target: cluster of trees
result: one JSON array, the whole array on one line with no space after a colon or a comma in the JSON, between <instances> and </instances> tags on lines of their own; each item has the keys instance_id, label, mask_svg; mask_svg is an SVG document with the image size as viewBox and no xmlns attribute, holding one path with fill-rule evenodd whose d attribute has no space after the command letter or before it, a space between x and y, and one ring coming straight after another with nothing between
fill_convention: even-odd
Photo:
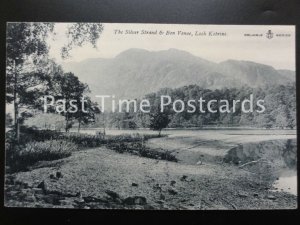
<instances>
[{"instance_id":1,"label":"cluster of trees","mask_svg":"<svg viewBox=\"0 0 300 225\"><path fill-rule=\"evenodd\" d=\"M59 114L65 117L65 130L67 133L76 121L78 124L78 132L81 126L95 121L95 114L99 114L100 110L96 102L92 102L90 98L86 95L89 91L88 86L80 81L73 73L63 73L62 71L54 74L52 80L49 84L48 88L47 93L53 97L55 101L61 100L65 101L64 108L66 109ZM54 104L51 108L50 106L47 111L54 113L58 113ZM78 109L74 112L70 109L75 106ZM84 107L82 107L82 103L81 101L84 96L85 101L83 103Z\"/></svg>"},{"instance_id":2,"label":"cluster of trees","mask_svg":"<svg viewBox=\"0 0 300 225\"><path fill-rule=\"evenodd\" d=\"M174 89L166 88L154 93L146 95L144 99L148 99L151 104L150 113L143 113L139 111L134 113L133 109L127 113L107 113L106 120L106 126L118 128L134 129L138 127L141 128L151 128L155 130L160 130L165 127L176 128L201 127L213 125L216 126L245 126L271 128L296 128L296 92L295 83L291 83L286 85L271 86L262 88L252 88L245 86L241 88L228 88L212 90L202 88L196 85L190 85ZM219 100L226 99L230 104L231 113L223 113L219 112L213 113L204 108L205 113L201 112L197 110L193 113L185 111L176 114L170 107L165 109L163 113L160 112L160 95L166 95L170 96L172 100L180 99L186 102L192 99L198 100L201 96L206 102L212 99ZM241 109L241 105L235 105L235 112L232 112L232 104L233 100L240 100L249 99L250 94L253 94L255 103L259 99L264 100L265 111L262 113L256 112L257 107L254 103L254 108L253 112L244 113ZM199 107L198 102L196 107Z\"/></svg>"},{"instance_id":3,"label":"cluster of trees","mask_svg":"<svg viewBox=\"0 0 300 225\"><path fill-rule=\"evenodd\" d=\"M88 87L80 82L74 74L70 73L64 73L59 65L49 58L49 47L47 43L47 38L51 35L55 35L55 23L17 23L7 23L7 34L6 38L7 50L6 81L6 104L13 104L14 116L14 124L15 138L19 141L20 130L20 126L27 118L32 116L34 111L42 108L42 98L44 95L51 94L57 98L71 97L78 98L88 91ZM102 24L92 23L73 23L68 26L66 32L68 38L66 43L61 49L61 55L64 59L69 56L70 52L74 46L81 46L86 43L89 43L96 47L96 42L100 35L103 29ZM90 109L90 113L83 116L81 111L71 116L68 112L63 115L66 119L66 132L70 127L75 118L81 123L87 123L93 116L92 114L97 110L95 104L89 100Z\"/></svg>"}]
</instances>

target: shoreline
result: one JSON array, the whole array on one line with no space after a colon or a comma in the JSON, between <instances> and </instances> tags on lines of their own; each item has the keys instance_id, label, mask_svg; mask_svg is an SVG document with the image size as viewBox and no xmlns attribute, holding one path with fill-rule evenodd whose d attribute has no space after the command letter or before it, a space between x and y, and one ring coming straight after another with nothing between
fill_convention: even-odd
<instances>
[{"instance_id":1,"label":"shoreline","mask_svg":"<svg viewBox=\"0 0 300 225\"><path fill-rule=\"evenodd\" d=\"M126 153L119 153L104 147L99 147L91 149L81 150L64 159L49 162L27 172L19 172L12 175L11 184L6 185L6 207L20 207L18 201L14 199L20 197L25 199L22 207L50 207L73 208L87 208L144 209L238 209L292 209L297 208L297 196L276 189L273 185L275 177L267 176L263 179L246 170L239 168L236 164L222 162L229 151L243 144L250 147L255 145L250 142L241 143L235 135L213 136L209 133L203 136L181 136L171 135L162 138L148 139L147 146L154 150L159 149L171 152L180 162L173 162L146 158ZM64 176L59 179L49 178L59 171ZM46 183L47 191L45 192L39 187L42 182ZM278 146L283 141L276 139L274 145ZM77 196L79 190L82 196ZM229 157L235 157L234 153ZM10 194L15 193L16 197Z\"/></svg>"}]
</instances>

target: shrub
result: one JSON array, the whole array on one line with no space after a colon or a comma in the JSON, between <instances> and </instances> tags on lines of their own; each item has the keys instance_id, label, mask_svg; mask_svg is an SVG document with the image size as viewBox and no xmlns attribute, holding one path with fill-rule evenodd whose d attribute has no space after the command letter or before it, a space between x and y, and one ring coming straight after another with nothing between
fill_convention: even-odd
<instances>
[{"instance_id":1,"label":"shrub","mask_svg":"<svg viewBox=\"0 0 300 225\"><path fill-rule=\"evenodd\" d=\"M62 133L57 137L62 139L67 140L76 144L81 148L84 148L99 147L105 144L109 146L113 144L116 144L121 145L117 148L120 149L125 146L121 143L141 143L144 141L149 140L147 139L158 137L158 135L149 135L131 134L127 134L115 136L111 136L107 135L108 136L96 135L77 133Z\"/></svg>"},{"instance_id":2,"label":"shrub","mask_svg":"<svg viewBox=\"0 0 300 225\"><path fill-rule=\"evenodd\" d=\"M35 141L40 142L48 140L57 139L61 139L63 138L63 134L64 133L53 130L39 130L35 128L22 126L21 128L20 137L20 143L25 144L29 142Z\"/></svg>"},{"instance_id":3,"label":"shrub","mask_svg":"<svg viewBox=\"0 0 300 225\"><path fill-rule=\"evenodd\" d=\"M164 135L159 136L158 134L142 134L136 133L134 134L126 134L115 136L107 136L107 141L111 142L109 143L124 142L141 142L146 141L152 138L158 138L166 136L167 135L162 136Z\"/></svg>"},{"instance_id":4,"label":"shrub","mask_svg":"<svg viewBox=\"0 0 300 225\"><path fill-rule=\"evenodd\" d=\"M62 137L64 139L74 143L78 145L78 147L83 148L87 148L98 147L105 143L105 139L102 137L95 135L86 134L78 133L64 133Z\"/></svg>"},{"instance_id":5,"label":"shrub","mask_svg":"<svg viewBox=\"0 0 300 225\"><path fill-rule=\"evenodd\" d=\"M44 160L53 160L70 156L73 151L77 150L77 146L74 144L70 142L63 140L50 140L52 141L38 142L33 142L27 143L20 153L19 154L24 157L24 156L31 155L32 158L36 157L37 161Z\"/></svg>"},{"instance_id":6,"label":"shrub","mask_svg":"<svg viewBox=\"0 0 300 225\"><path fill-rule=\"evenodd\" d=\"M12 171L26 170L30 166L34 164L39 161L48 161L55 160L63 158L70 156L72 152L78 150L77 145L68 141L62 140L51 140L47 141L41 142L32 141L34 142L29 142L24 145L15 145L7 150L7 161L8 165Z\"/></svg>"},{"instance_id":7,"label":"shrub","mask_svg":"<svg viewBox=\"0 0 300 225\"><path fill-rule=\"evenodd\" d=\"M88 147L96 147L102 145L104 142L104 138L97 135L93 135L78 133L66 133L53 130L39 130L32 128L23 128L21 134L21 143L26 144L26 143L35 141L40 142L51 140L64 140L75 143L79 147L83 148Z\"/></svg>"},{"instance_id":8,"label":"shrub","mask_svg":"<svg viewBox=\"0 0 300 225\"><path fill-rule=\"evenodd\" d=\"M135 141L137 142L122 142L108 143L107 146L108 148L118 152L120 153L124 153L125 152L143 157L155 159L170 161L176 162L178 161L176 157L171 153L173 152L168 151L153 149L146 147L143 142L139 141Z\"/></svg>"}]
</instances>

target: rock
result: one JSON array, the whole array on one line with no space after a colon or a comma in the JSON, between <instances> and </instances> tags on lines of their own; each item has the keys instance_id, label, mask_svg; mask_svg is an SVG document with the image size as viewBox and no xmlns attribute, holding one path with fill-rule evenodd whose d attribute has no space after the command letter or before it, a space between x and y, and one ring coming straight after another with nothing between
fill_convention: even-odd
<instances>
[{"instance_id":1,"label":"rock","mask_svg":"<svg viewBox=\"0 0 300 225\"><path fill-rule=\"evenodd\" d=\"M168 192L173 195L179 194L178 193L178 191L176 189L172 188L171 188L167 190L169 191Z\"/></svg>"},{"instance_id":2,"label":"rock","mask_svg":"<svg viewBox=\"0 0 300 225\"><path fill-rule=\"evenodd\" d=\"M123 200L119 198L116 198L115 200L114 198L114 202L118 204L123 204Z\"/></svg>"},{"instance_id":3,"label":"rock","mask_svg":"<svg viewBox=\"0 0 300 225\"><path fill-rule=\"evenodd\" d=\"M80 198L75 200L74 201L74 202L80 205L84 204L85 203L84 199Z\"/></svg>"},{"instance_id":4,"label":"rock","mask_svg":"<svg viewBox=\"0 0 300 225\"><path fill-rule=\"evenodd\" d=\"M35 194L36 199L39 200L43 200L43 199L45 195L44 193L42 194Z\"/></svg>"},{"instance_id":5,"label":"rock","mask_svg":"<svg viewBox=\"0 0 300 225\"><path fill-rule=\"evenodd\" d=\"M32 188L32 191L36 194L44 194L44 191L40 188Z\"/></svg>"},{"instance_id":6,"label":"rock","mask_svg":"<svg viewBox=\"0 0 300 225\"><path fill-rule=\"evenodd\" d=\"M276 200L276 197L272 195L267 195L267 198L271 200Z\"/></svg>"},{"instance_id":7,"label":"rock","mask_svg":"<svg viewBox=\"0 0 300 225\"><path fill-rule=\"evenodd\" d=\"M248 194L243 192L239 192L238 195L238 196L243 198L248 197Z\"/></svg>"},{"instance_id":8,"label":"rock","mask_svg":"<svg viewBox=\"0 0 300 225\"><path fill-rule=\"evenodd\" d=\"M83 197L84 201L87 203L93 202L97 202L99 200L97 198L90 196L85 196L87 197Z\"/></svg>"},{"instance_id":9,"label":"rock","mask_svg":"<svg viewBox=\"0 0 300 225\"><path fill-rule=\"evenodd\" d=\"M127 197L126 199L124 199L123 203L129 205L143 205L147 204L146 198L142 196L135 196L131 197Z\"/></svg>"},{"instance_id":10,"label":"rock","mask_svg":"<svg viewBox=\"0 0 300 225\"><path fill-rule=\"evenodd\" d=\"M107 190L104 192L111 197L113 199L115 199L120 198L119 194L113 191Z\"/></svg>"},{"instance_id":11,"label":"rock","mask_svg":"<svg viewBox=\"0 0 300 225\"><path fill-rule=\"evenodd\" d=\"M132 183L132 187L133 186L137 187L139 185L136 183Z\"/></svg>"},{"instance_id":12,"label":"rock","mask_svg":"<svg viewBox=\"0 0 300 225\"><path fill-rule=\"evenodd\" d=\"M198 165L202 165L202 161L200 160L195 164Z\"/></svg>"},{"instance_id":13,"label":"rock","mask_svg":"<svg viewBox=\"0 0 300 225\"><path fill-rule=\"evenodd\" d=\"M171 186L174 186L176 182L177 181L172 180L170 183Z\"/></svg>"},{"instance_id":14,"label":"rock","mask_svg":"<svg viewBox=\"0 0 300 225\"><path fill-rule=\"evenodd\" d=\"M94 197L90 196L85 196L87 197L83 197L83 198L86 203L97 202L102 202L107 203L108 201L104 199Z\"/></svg>"},{"instance_id":15,"label":"rock","mask_svg":"<svg viewBox=\"0 0 300 225\"><path fill-rule=\"evenodd\" d=\"M159 185L161 184L156 184L152 187L157 190L162 190L161 186Z\"/></svg>"},{"instance_id":16,"label":"rock","mask_svg":"<svg viewBox=\"0 0 300 225\"><path fill-rule=\"evenodd\" d=\"M186 210L190 210L191 208L186 206L180 205L179 206L178 204L177 209Z\"/></svg>"},{"instance_id":17,"label":"rock","mask_svg":"<svg viewBox=\"0 0 300 225\"><path fill-rule=\"evenodd\" d=\"M160 194L160 198L161 200L165 200L165 196L162 194Z\"/></svg>"},{"instance_id":18,"label":"rock","mask_svg":"<svg viewBox=\"0 0 300 225\"><path fill-rule=\"evenodd\" d=\"M17 181L15 183L17 186L18 184L20 188L25 188L26 190L29 186L29 184L25 182Z\"/></svg>"},{"instance_id":19,"label":"rock","mask_svg":"<svg viewBox=\"0 0 300 225\"><path fill-rule=\"evenodd\" d=\"M42 181L37 187L37 188L41 188L45 194L47 191L47 185L45 181Z\"/></svg>"},{"instance_id":20,"label":"rock","mask_svg":"<svg viewBox=\"0 0 300 225\"><path fill-rule=\"evenodd\" d=\"M186 181L187 176L185 175L184 175L179 179L182 181Z\"/></svg>"},{"instance_id":21,"label":"rock","mask_svg":"<svg viewBox=\"0 0 300 225\"><path fill-rule=\"evenodd\" d=\"M54 205L59 205L61 204L60 201L65 199L64 197L51 194L47 194L49 195L44 195L43 198L43 200L47 203Z\"/></svg>"},{"instance_id":22,"label":"rock","mask_svg":"<svg viewBox=\"0 0 300 225\"><path fill-rule=\"evenodd\" d=\"M23 194L28 194L26 195L30 194L34 194L33 193L32 189L26 188L28 189L22 189L19 191Z\"/></svg>"},{"instance_id":23,"label":"rock","mask_svg":"<svg viewBox=\"0 0 300 225\"><path fill-rule=\"evenodd\" d=\"M73 192L64 192L66 193L61 193L66 197L81 197L80 193L78 196L78 193L73 193L75 192L71 193Z\"/></svg>"},{"instance_id":24,"label":"rock","mask_svg":"<svg viewBox=\"0 0 300 225\"><path fill-rule=\"evenodd\" d=\"M64 200L59 200L60 204L61 205L65 206L69 206L73 205L74 201L73 203L73 200L67 199L62 199Z\"/></svg>"},{"instance_id":25,"label":"rock","mask_svg":"<svg viewBox=\"0 0 300 225\"><path fill-rule=\"evenodd\" d=\"M31 202L35 202L36 200L35 196L34 195L30 195L28 196L27 196L23 199L26 201Z\"/></svg>"},{"instance_id":26,"label":"rock","mask_svg":"<svg viewBox=\"0 0 300 225\"><path fill-rule=\"evenodd\" d=\"M58 179L63 177L62 173L58 171L56 172L56 176Z\"/></svg>"},{"instance_id":27,"label":"rock","mask_svg":"<svg viewBox=\"0 0 300 225\"><path fill-rule=\"evenodd\" d=\"M29 188L30 186L27 182L23 182L21 185L22 188Z\"/></svg>"}]
</instances>

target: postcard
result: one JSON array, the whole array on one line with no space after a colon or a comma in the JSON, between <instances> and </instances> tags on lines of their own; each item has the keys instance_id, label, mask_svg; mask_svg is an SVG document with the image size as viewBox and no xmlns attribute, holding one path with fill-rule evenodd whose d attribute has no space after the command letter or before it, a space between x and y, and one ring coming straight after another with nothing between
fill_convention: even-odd
<instances>
[{"instance_id":1,"label":"postcard","mask_svg":"<svg viewBox=\"0 0 300 225\"><path fill-rule=\"evenodd\" d=\"M6 37L6 110L5 173L4 202L6 207L154 210L202 210L297 209L297 151L295 49L295 26L265 25L144 24L136 23L64 23L42 22L8 22Z\"/></svg>"}]
</instances>

